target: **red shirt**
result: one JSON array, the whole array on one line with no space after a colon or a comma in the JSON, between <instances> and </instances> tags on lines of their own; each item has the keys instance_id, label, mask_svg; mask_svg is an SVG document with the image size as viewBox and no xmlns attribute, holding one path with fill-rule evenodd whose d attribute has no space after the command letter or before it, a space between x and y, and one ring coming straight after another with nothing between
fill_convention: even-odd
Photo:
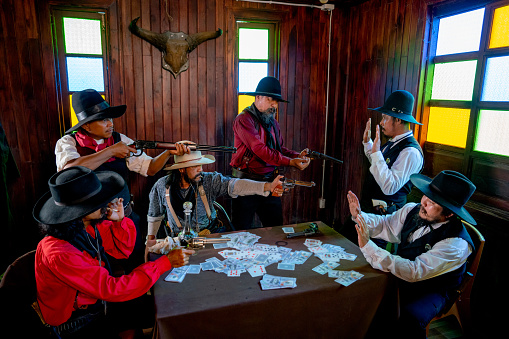
<instances>
[{"instance_id":1,"label":"red shirt","mask_svg":"<svg viewBox=\"0 0 509 339\"><path fill-rule=\"evenodd\" d=\"M280 127L277 121L275 121L273 130L271 132L275 140L274 129L277 130L282 151L283 152L267 147L266 142L267 135L265 130L255 119L250 113L244 111L238 115L234 121L233 127L234 133L234 145L238 151L232 155L232 159L230 163L232 167L252 173L264 175L273 171L276 166L289 166L291 159L297 157L299 153L284 147L280 131ZM249 150L254 154L247 165L243 160L244 154Z\"/></svg>"},{"instance_id":2,"label":"red shirt","mask_svg":"<svg viewBox=\"0 0 509 339\"><path fill-rule=\"evenodd\" d=\"M147 292L163 273L171 269L171 264L167 257L163 256L155 261L142 264L127 275L116 277L111 276L106 268L100 267L97 259L93 258L86 252L82 252L66 241L49 236L45 236L39 243L36 251L35 266L35 273L37 288L37 298L44 320L49 324L54 326L59 325L68 320L75 309L74 304L76 299L78 307L93 304L99 299L114 302L121 302L136 298ZM131 219L125 218L120 222L105 221L97 225L102 238L103 246L107 253L118 259L127 258L133 250L136 236L136 229ZM87 231L94 238L94 231L92 226L88 226Z\"/></svg>"}]
</instances>

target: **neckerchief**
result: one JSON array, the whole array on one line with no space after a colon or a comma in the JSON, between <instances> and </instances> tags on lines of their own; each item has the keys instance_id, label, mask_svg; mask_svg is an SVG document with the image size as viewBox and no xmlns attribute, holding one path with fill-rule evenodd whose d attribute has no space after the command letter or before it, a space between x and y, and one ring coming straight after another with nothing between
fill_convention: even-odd
<instances>
[{"instance_id":1,"label":"neckerchief","mask_svg":"<svg viewBox=\"0 0 509 339\"><path fill-rule=\"evenodd\" d=\"M104 140L103 144L98 144L95 139L85 134L80 131L79 131L75 134L76 140L81 147L85 147L94 150L98 152L114 144L114 140L112 135L110 138ZM111 157L107 162L115 161L115 157Z\"/></svg>"},{"instance_id":2,"label":"neckerchief","mask_svg":"<svg viewBox=\"0 0 509 339\"><path fill-rule=\"evenodd\" d=\"M280 152L282 152L275 126L275 119L271 119L269 123L264 123L262 117L263 113L260 112L253 103L253 104L245 110L252 114L257 121L264 129L266 133L267 137L266 143L267 147L272 148L270 149L275 149ZM273 128L276 136L275 141L271 132Z\"/></svg>"}]
</instances>

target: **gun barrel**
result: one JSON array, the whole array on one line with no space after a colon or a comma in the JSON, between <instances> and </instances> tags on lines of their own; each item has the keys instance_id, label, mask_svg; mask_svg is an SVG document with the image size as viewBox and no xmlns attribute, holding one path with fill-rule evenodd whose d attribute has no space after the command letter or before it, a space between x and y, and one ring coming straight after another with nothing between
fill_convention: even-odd
<instances>
[{"instance_id":1,"label":"gun barrel","mask_svg":"<svg viewBox=\"0 0 509 339\"><path fill-rule=\"evenodd\" d=\"M317 159L328 160L333 161L338 163L342 163L344 162L340 160L330 156L314 151L310 150L308 150L308 155L310 158Z\"/></svg>"},{"instance_id":2,"label":"gun barrel","mask_svg":"<svg viewBox=\"0 0 509 339\"><path fill-rule=\"evenodd\" d=\"M285 181L289 184L290 184L298 186L311 187L315 186L315 184L312 180L311 182L301 181L289 179L288 179Z\"/></svg>"},{"instance_id":3,"label":"gun barrel","mask_svg":"<svg viewBox=\"0 0 509 339\"><path fill-rule=\"evenodd\" d=\"M134 143L136 149L163 149L176 150L176 144L174 143L159 142L155 141L149 141L139 140ZM224 146L203 145L199 145L195 144L185 143L185 145L189 147L192 151L200 151L219 152L223 152L236 153L237 149L236 147Z\"/></svg>"}]
</instances>

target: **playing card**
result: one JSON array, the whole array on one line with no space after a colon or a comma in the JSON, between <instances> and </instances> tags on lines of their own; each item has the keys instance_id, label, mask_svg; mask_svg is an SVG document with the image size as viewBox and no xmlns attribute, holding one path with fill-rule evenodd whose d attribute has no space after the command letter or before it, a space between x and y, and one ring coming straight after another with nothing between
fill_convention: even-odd
<instances>
[{"instance_id":1,"label":"playing card","mask_svg":"<svg viewBox=\"0 0 509 339\"><path fill-rule=\"evenodd\" d=\"M240 274L239 270L229 270L227 274L228 277L239 277L240 275Z\"/></svg>"},{"instance_id":2,"label":"playing card","mask_svg":"<svg viewBox=\"0 0 509 339\"><path fill-rule=\"evenodd\" d=\"M266 273L266 270L264 265L253 265L247 269L248 273L253 277L255 277L263 275Z\"/></svg>"},{"instance_id":3,"label":"playing card","mask_svg":"<svg viewBox=\"0 0 509 339\"><path fill-rule=\"evenodd\" d=\"M205 263L200 263L201 268L203 271L212 270L214 269L214 267L212 263L210 262L203 262Z\"/></svg>"},{"instance_id":4,"label":"playing card","mask_svg":"<svg viewBox=\"0 0 509 339\"><path fill-rule=\"evenodd\" d=\"M295 270L295 264L281 263L278 264L278 269L283 270Z\"/></svg>"},{"instance_id":5,"label":"playing card","mask_svg":"<svg viewBox=\"0 0 509 339\"><path fill-rule=\"evenodd\" d=\"M284 233L295 233L294 230L294 228L292 227L283 227L282 229Z\"/></svg>"},{"instance_id":6,"label":"playing card","mask_svg":"<svg viewBox=\"0 0 509 339\"><path fill-rule=\"evenodd\" d=\"M187 271L188 274L199 274L201 270L201 266L199 265L189 265L189 269Z\"/></svg>"}]
</instances>

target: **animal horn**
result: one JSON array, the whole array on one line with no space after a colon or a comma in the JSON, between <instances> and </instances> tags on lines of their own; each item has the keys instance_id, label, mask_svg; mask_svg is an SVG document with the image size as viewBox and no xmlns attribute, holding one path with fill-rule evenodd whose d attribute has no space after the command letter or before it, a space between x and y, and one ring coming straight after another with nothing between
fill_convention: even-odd
<instances>
[{"instance_id":1,"label":"animal horn","mask_svg":"<svg viewBox=\"0 0 509 339\"><path fill-rule=\"evenodd\" d=\"M188 39L189 47L188 52L190 52L193 50L199 45L204 42L208 40L217 38L222 35L223 32L220 28L216 31L210 31L197 33L190 35L189 35Z\"/></svg>"},{"instance_id":2,"label":"animal horn","mask_svg":"<svg viewBox=\"0 0 509 339\"><path fill-rule=\"evenodd\" d=\"M163 34L159 33L155 33L151 31L142 28L136 25L136 23L140 17L136 17L129 25L129 30L135 35L139 37L148 42L163 52L165 51L166 42L167 38Z\"/></svg>"}]
</instances>

